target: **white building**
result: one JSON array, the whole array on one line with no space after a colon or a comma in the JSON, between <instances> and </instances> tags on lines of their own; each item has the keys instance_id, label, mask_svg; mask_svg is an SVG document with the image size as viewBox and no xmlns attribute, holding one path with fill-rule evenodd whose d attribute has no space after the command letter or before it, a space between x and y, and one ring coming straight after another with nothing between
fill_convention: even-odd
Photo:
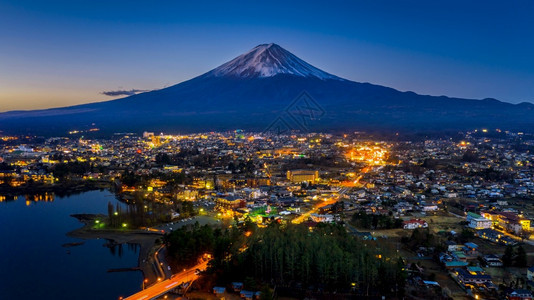
<instances>
[{"instance_id":1,"label":"white building","mask_svg":"<svg viewBox=\"0 0 534 300\"><path fill-rule=\"evenodd\" d=\"M413 220L405 221L403 223L403 228L406 229L411 229L422 228L426 228L428 227L428 223L426 221L419 219L411 219Z\"/></svg>"},{"instance_id":2,"label":"white building","mask_svg":"<svg viewBox=\"0 0 534 300\"><path fill-rule=\"evenodd\" d=\"M475 229L484 229L491 228L492 226L492 221L483 217L480 215L470 212L467 215L468 227Z\"/></svg>"},{"instance_id":3,"label":"white building","mask_svg":"<svg viewBox=\"0 0 534 300\"><path fill-rule=\"evenodd\" d=\"M334 221L334 216L329 214L311 214L310 216L313 222L314 222L321 223L319 222L326 223L333 223Z\"/></svg>"}]
</instances>

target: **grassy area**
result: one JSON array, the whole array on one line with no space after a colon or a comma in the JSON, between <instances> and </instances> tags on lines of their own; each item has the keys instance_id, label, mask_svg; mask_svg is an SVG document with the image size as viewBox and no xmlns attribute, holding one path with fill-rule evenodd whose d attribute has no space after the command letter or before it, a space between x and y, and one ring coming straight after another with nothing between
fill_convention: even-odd
<instances>
[{"instance_id":1,"label":"grassy area","mask_svg":"<svg viewBox=\"0 0 534 300\"><path fill-rule=\"evenodd\" d=\"M426 220L431 230L436 233L441 231L445 231L449 232L452 230L458 233L465 227L460 225L460 221L465 221L455 216L453 216L446 214L442 214L444 215L438 214L440 215L434 215L425 217L424 220Z\"/></svg>"}]
</instances>

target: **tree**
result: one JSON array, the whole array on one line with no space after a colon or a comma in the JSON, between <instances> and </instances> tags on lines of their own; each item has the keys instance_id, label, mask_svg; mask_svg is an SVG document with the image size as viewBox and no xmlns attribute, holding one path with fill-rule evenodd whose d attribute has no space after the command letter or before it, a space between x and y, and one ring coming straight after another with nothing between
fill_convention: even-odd
<instances>
[{"instance_id":1,"label":"tree","mask_svg":"<svg viewBox=\"0 0 534 300\"><path fill-rule=\"evenodd\" d=\"M523 247L520 245L517 249L515 261L515 266L520 267L526 267L527 265L527 256L525 251Z\"/></svg>"},{"instance_id":2,"label":"tree","mask_svg":"<svg viewBox=\"0 0 534 300\"><path fill-rule=\"evenodd\" d=\"M513 262L513 258L514 250L512 246L511 245L507 245L505 251L505 252L502 258L503 264L506 268L507 267L511 266Z\"/></svg>"},{"instance_id":3,"label":"tree","mask_svg":"<svg viewBox=\"0 0 534 300\"><path fill-rule=\"evenodd\" d=\"M465 228L464 228L460 234L460 239L462 242L466 242L470 240L474 237L474 235L472 231Z\"/></svg>"},{"instance_id":4,"label":"tree","mask_svg":"<svg viewBox=\"0 0 534 300\"><path fill-rule=\"evenodd\" d=\"M261 290L260 299L261 300L272 300L274 296L273 295L272 290L267 286L266 286Z\"/></svg>"},{"instance_id":5,"label":"tree","mask_svg":"<svg viewBox=\"0 0 534 300\"><path fill-rule=\"evenodd\" d=\"M108 202L108 215L110 226L114 226L114 221L113 210L113 206L111 202Z\"/></svg>"}]
</instances>

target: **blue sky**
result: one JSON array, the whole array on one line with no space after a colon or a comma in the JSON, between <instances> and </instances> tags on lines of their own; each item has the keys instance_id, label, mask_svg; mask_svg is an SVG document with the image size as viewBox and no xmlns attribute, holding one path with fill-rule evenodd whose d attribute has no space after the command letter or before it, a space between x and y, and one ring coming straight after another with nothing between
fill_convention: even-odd
<instances>
[{"instance_id":1,"label":"blue sky","mask_svg":"<svg viewBox=\"0 0 534 300\"><path fill-rule=\"evenodd\" d=\"M155 89L178 83L203 73L262 43L275 42L313 65L333 74L356 81L373 83L424 94L477 98L491 97L510 102L534 101L534 1L333 1L199 1L184 3L177 1L46 1L0 1L0 111L53 107L113 99L100 93L104 91L140 89L144 90Z\"/></svg>"}]
</instances>

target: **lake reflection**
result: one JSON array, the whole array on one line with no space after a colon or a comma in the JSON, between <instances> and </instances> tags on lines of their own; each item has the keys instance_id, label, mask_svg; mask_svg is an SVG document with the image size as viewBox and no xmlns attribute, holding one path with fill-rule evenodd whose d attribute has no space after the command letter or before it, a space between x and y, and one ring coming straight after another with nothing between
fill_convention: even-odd
<instances>
[{"instance_id":1,"label":"lake reflection","mask_svg":"<svg viewBox=\"0 0 534 300\"><path fill-rule=\"evenodd\" d=\"M120 296L127 296L139 291L142 280L142 272L107 272L112 269L137 267L139 249L137 245L126 244L109 246L109 242L105 240L89 240L85 241L68 237L65 234L83 225L69 215L84 213L95 214L106 214L109 201L115 206L119 203L109 191L90 191L82 194L60 197L49 194L34 196L22 196L15 199L0 196L0 299L116 299Z\"/></svg>"}]
</instances>

